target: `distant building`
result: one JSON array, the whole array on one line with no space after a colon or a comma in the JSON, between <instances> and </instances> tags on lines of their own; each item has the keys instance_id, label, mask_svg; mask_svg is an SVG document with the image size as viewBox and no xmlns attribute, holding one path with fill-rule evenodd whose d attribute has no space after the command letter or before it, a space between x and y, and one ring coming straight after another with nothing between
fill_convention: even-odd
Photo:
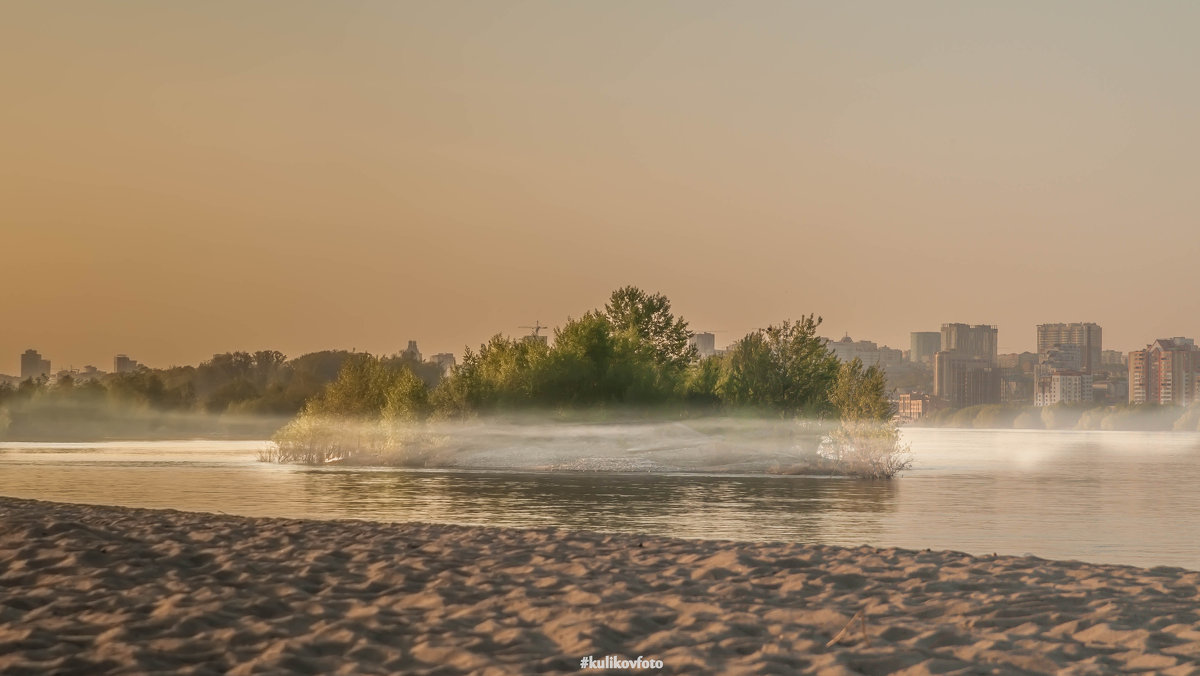
<instances>
[{"instance_id":1,"label":"distant building","mask_svg":"<svg viewBox=\"0 0 1200 676\"><path fill-rule=\"evenodd\" d=\"M996 366L998 351L998 329L992 325L971 325L960 323L948 323L941 326L941 351L957 353L961 357L968 357L986 360L989 366Z\"/></svg>"},{"instance_id":2,"label":"distant building","mask_svg":"<svg viewBox=\"0 0 1200 676\"><path fill-rule=\"evenodd\" d=\"M916 421L936 408L936 400L928 394L916 393L900 393L896 401L896 420L903 423Z\"/></svg>"},{"instance_id":3,"label":"distant building","mask_svg":"<svg viewBox=\"0 0 1200 676\"><path fill-rule=\"evenodd\" d=\"M707 357L716 355L717 351L715 347L715 334L708 332L694 334L689 340L689 344L696 348L697 352L700 357Z\"/></svg>"},{"instance_id":4,"label":"distant building","mask_svg":"<svg viewBox=\"0 0 1200 676\"><path fill-rule=\"evenodd\" d=\"M998 355L998 364L1001 369L1028 374L1032 374L1038 362L1038 355L1031 352L1024 352L1020 353L1008 353Z\"/></svg>"},{"instance_id":5,"label":"distant building","mask_svg":"<svg viewBox=\"0 0 1200 676\"><path fill-rule=\"evenodd\" d=\"M1098 324L1090 323L1062 323L1037 325L1037 348L1039 356L1044 355L1054 348L1071 346L1078 350L1080 363L1078 369L1089 374L1100 369L1102 350L1102 329Z\"/></svg>"},{"instance_id":6,"label":"distant building","mask_svg":"<svg viewBox=\"0 0 1200 676\"><path fill-rule=\"evenodd\" d=\"M1100 363L1103 366L1127 366L1127 358L1125 354L1117 350L1101 350Z\"/></svg>"},{"instance_id":7,"label":"distant building","mask_svg":"<svg viewBox=\"0 0 1200 676\"><path fill-rule=\"evenodd\" d=\"M33 349L28 349L21 356L21 380L48 378L51 374L51 364L49 360L43 359L40 353Z\"/></svg>"},{"instance_id":8,"label":"distant building","mask_svg":"<svg viewBox=\"0 0 1200 676\"><path fill-rule=\"evenodd\" d=\"M1129 392L1127 379L1121 378L1113 378L1097 379L1093 377L1093 403L1117 404L1128 401L1128 396Z\"/></svg>"},{"instance_id":9,"label":"distant building","mask_svg":"<svg viewBox=\"0 0 1200 676\"><path fill-rule=\"evenodd\" d=\"M1037 375L1049 375L1057 371L1077 371L1090 372L1085 367L1085 352L1079 344L1057 344L1038 353Z\"/></svg>"},{"instance_id":10,"label":"distant building","mask_svg":"<svg viewBox=\"0 0 1200 676\"><path fill-rule=\"evenodd\" d=\"M400 353L400 356L404 358L409 359L415 362L422 362L422 355L418 348L416 340L409 340L407 348Z\"/></svg>"},{"instance_id":11,"label":"distant building","mask_svg":"<svg viewBox=\"0 0 1200 676\"><path fill-rule=\"evenodd\" d=\"M1128 353L1128 402L1135 404L1151 403L1164 405L1185 406L1199 399L1197 390L1200 380L1197 376L1200 371L1200 351L1192 339L1180 337L1156 340L1144 349Z\"/></svg>"},{"instance_id":12,"label":"distant building","mask_svg":"<svg viewBox=\"0 0 1200 676\"><path fill-rule=\"evenodd\" d=\"M1002 368L1000 377L1001 381L1000 403L1005 404L1018 404L1027 405L1034 397L1034 379L1032 375L1015 369Z\"/></svg>"},{"instance_id":13,"label":"distant building","mask_svg":"<svg viewBox=\"0 0 1200 676\"><path fill-rule=\"evenodd\" d=\"M885 346L881 347L871 341L854 341L847 335L840 340L834 341L826 339L827 346L840 361L847 362L852 361L856 358L860 359L864 366L878 366L883 367L896 366L904 362L902 350L895 349Z\"/></svg>"},{"instance_id":14,"label":"distant building","mask_svg":"<svg viewBox=\"0 0 1200 676\"><path fill-rule=\"evenodd\" d=\"M450 353L439 353L434 355L430 358L430 362L438 365L442 370L443 374L447 373L456 366L456 359L454 354Z\"/></svg>"},{"instance_id":15,"label":"distant building","mask_svg":"<svg viewBox=\"0 0 1200 676\"><path fill-rule=\"evenodd\" d=\"M1001 383L1000 370L994 366L994 358L988 359L956 351L940 351L934 357L934 396L947 406L957 408L987 404L998 404L1001 400Z\"/></svg>"},{"instance_id":16,"label":"distant building","mask_svg":"<svg viewBox=\"0 0 1200 676\"><path fill-rule=\"evenodd\" d=\"M941 342L941 332L911 332L910 339L909 362L932 364L935 354L942 349Z\"/></svg>"},{"instance_id":17,"label":"distant building","mask_svg":"<svg viewBox=\"0 0 1200 676\"><path fill-rule=\"evenodd\" d=\"M1035 382L1034 404L1039 407L1063 404L1092 403L1094 398L1092 375L1081 371L1057 371L1049 375L1040 375Z\"/></svg>"},{"instance_id":18,"label":"distant building","mask_svg":"<svg viewBox=\"0 0 1200 676\"><path fill-rule=\"evenodd\" d=\"M114 363L113 372L118 374L135 372L143 367L139 362L130 358L124 354L119 354L114 357Z\"/></svg>"},{"instance_id":19,"label":"distant building","mask_svg":"<svg viewBox=\"0 0 1200 676\"><path fill-rule=\"evenodd\" d=\"M94 380L106 374L93 365L87 365L76 372L75 377L81 381Z\"/></svg>"}]
</instances>

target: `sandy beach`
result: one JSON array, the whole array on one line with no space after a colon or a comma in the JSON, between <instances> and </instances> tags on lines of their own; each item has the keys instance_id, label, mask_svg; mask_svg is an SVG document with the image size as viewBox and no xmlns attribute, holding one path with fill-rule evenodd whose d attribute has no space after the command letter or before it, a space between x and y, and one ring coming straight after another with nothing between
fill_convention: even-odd
<instances>
[{"instance_id":1,"label":"sandy beach","mask_svg":"<svg viewBox=\"0 0 1200 676\"><path fill-rule=\"evenodd\" d=\"M1143 673L1200 674L1200 572L908 550L672 539L543 529L521 530L423 524L243 518L223 515L63 504L0 498L0 673L523 673L579 671L584 657L661 660L665 673Z\"/></svg>"}]
</instances>

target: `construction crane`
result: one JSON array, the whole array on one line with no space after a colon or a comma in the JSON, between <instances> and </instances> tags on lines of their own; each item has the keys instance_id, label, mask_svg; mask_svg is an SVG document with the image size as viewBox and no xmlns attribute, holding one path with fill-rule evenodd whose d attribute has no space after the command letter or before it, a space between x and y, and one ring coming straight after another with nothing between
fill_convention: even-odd
<instances>
[{"instance_id":1,"label":"construction crane","mask_svg":"<svg viewBox=\"0 0 1200 676\"><path fill-rule=\"evenodd\" d=\"M531 326L519 326L518 328L530 329L534 332L531 335L535 337L540 337L540 329L550 328L547 326L541 325L539 321L535 321L535 325Z\"/></svg>"}]
</instances>

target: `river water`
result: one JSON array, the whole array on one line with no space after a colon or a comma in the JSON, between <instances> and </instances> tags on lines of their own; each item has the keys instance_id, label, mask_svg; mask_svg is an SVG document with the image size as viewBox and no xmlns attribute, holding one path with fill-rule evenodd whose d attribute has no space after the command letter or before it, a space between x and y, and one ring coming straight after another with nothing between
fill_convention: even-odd
<instances>
[{"instance_id":1,"label":"river water","mask_svg":"<svg viewBox=\"0 0 1200 676\"><path fill-rule=\"evenodd\" d=\"M184 441L63 444L18 442L0 443L0 495L59 501L301 518L418 521L524 527L553 525L573 529L650 533L690 538L788 541L958 550L978 554L999 553L1146 566L1167 565L1200 569L1200 434L1176 433L908 429L903 433L912 450L915 467L893 482L748 474L541 472L497 470L451 471L289 466L257 462L268 442Z\"/></svg>"}]
</instances>

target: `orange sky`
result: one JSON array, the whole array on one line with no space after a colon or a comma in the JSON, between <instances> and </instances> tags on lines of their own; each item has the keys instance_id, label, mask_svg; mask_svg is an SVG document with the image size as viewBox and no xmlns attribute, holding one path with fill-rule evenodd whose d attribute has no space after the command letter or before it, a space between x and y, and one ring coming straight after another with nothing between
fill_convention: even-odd
<instances>
[{"instance_id":1,"label":"orange sky","mask_svg":"<svg viewBox=\"0 0 1200 676\"><path fill-rule=\"evenodd\" d=\"M91 363L107 369L118 351L156 366L197 362L221 350L276 348L293 355L333 346L391 353L416 338L424 352L455 351L536 320L553 325L602 303L610 289L629 283L666 293L696 330L718 330L718 346L767 323L813 311L826 317L823 331L908 347L908 333L953 321L998 323L1001 351L1032 349L1038 322L1101 322L1107 347L1129 350L1162 335L1200 336L1196 279L1200 94L1200 6L1187 3L637 3L288 2L8 2L0 28L0 319L0 373L17 373L19 352L35 346L58 367Z\"/></svg>"}]
</instances>

